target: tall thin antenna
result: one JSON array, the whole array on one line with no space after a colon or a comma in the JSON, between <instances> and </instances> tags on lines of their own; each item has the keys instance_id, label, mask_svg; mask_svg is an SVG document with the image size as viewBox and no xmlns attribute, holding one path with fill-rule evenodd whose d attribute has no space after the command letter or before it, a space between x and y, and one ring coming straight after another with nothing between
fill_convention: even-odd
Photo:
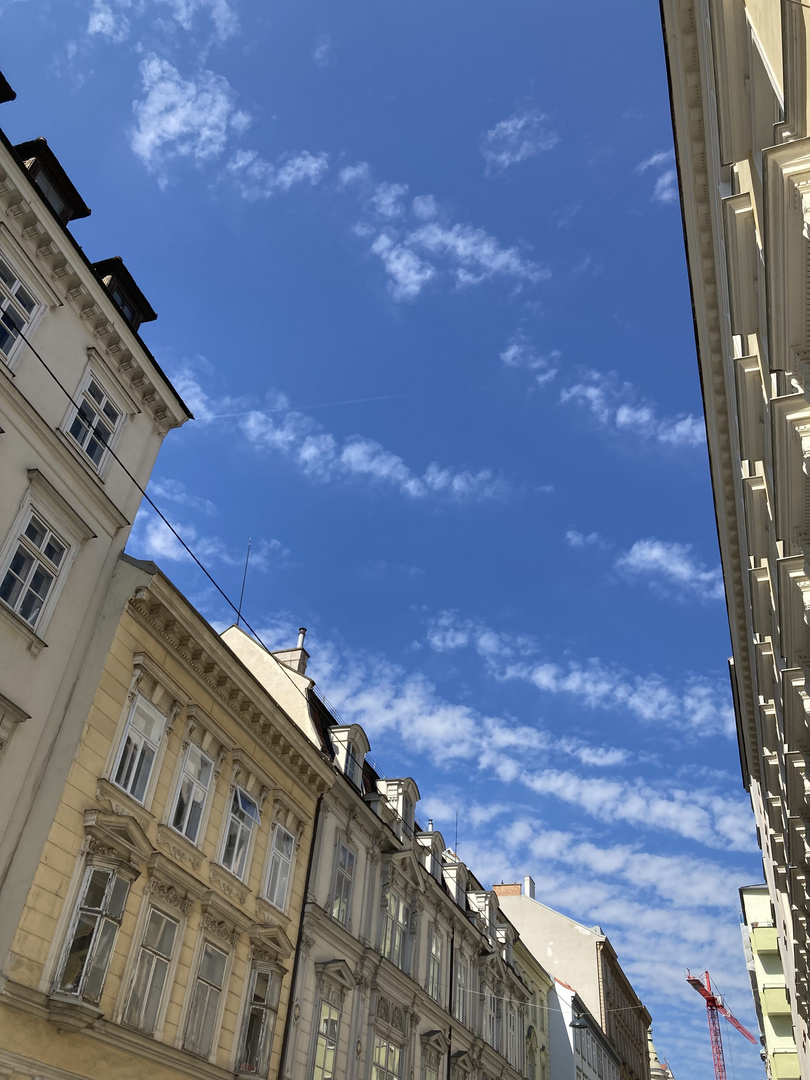
<instances>
[{"instance_id":1,"label":"tall thin antenna","mask_svg":"<svg viewBox=\"0 0 810 1080\"><path fill-rule=\"evenodd\" d=\"M251 547L251 538L249 538L246 557L239 603L237 614L237 628L241 619L241 612L244 595L246 579Z\"/></svg>"}]
</instances>

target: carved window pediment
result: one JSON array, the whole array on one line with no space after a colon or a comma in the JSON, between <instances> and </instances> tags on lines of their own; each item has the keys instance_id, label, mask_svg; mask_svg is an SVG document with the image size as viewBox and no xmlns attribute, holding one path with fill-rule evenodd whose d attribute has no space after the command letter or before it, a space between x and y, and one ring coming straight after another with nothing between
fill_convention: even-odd
<instances>
[{"instance_id":1,"label":"carved window pediment","mask_svg":"<svg viewBox=\"0 0 810 1080\"><path fill-rule=\"evenodd\" d=\"M446 1035L441 1030L435 1029L422 1033L420 1036L423 1054L430 1052L436 1055L440 1058L446 1053L449 1045Z\"/></svg>"},{"instance_id":2,"label":"carved window pediment","mask_svg":"<svg viewBox=\"0 0 810 1080\"><path fill-rule=\"evenodd\" d=\"M87 849L91 856L106 857L130 867L138 876L137 864L148 860L154 851L144 831L135 819L130 816L96 810L86 810L84 816Z\"/></svg>"},{"instance_id":3,"label":"carved window pediment","mask_svg":"<svg viewBox=\"0 0 810 1080\"><path fill-rule=\"evenodd\" d=\"M249 936L255 950L260 950L279 962L286 960L292 955L294 948L288 936L280 925L254 924L250 929Z\"/></svg>"},{"instance_id":4,"label":"carved window pediment","mask_svg":"<svg viewBox=\"0 0 810 1080\"><path fill-rule=\"evenodd\" d=\"M344 959L334 959L326 962L316 963L315 967L320 979L334 983L344 992L353 990L355 986L355 978L349 965Z\"/></svg>"}]
</instances>

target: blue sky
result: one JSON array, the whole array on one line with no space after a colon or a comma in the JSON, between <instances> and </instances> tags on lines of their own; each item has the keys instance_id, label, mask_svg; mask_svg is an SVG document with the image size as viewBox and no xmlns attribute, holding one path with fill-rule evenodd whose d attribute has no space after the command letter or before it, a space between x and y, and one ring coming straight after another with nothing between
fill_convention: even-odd
<instances>
[{"instance_id":1,"label":"blue sky","mask_svg":"<svg viewBox=\"0 0 810 1080\"><path fill-rule=\"evenodd\" d=\"M19 95L0 120L14 142L44 134L94 213L72 230L92 260L120 253L160 316L142 334L198 417L166 440L149 492L231 595L238 598L246 540L253 538L245 614L271 646L293 645L299 624L309 627L310 673L344 717L364 723L381 770L414 775L424 796L420 809L451 843L458 810L460 853L485 883L532 874L542 900L606 931L653 1016L657 1047L681 1080L713 1076L705 1013L682 970L708 967L743 1023L755 1026L737 926L737 887L762 875L747 798L741 788L726 668L729 653L679 214L658 7L653 3L552 5L538 0L342 0L0 0L0 64ZM231 621L226 607L153 516L137 520L129 550L155 560L217 627ZM732 1031L726 1039L738 1078L760 1075L758 1052Z\"/></svg>"}]
</instances>

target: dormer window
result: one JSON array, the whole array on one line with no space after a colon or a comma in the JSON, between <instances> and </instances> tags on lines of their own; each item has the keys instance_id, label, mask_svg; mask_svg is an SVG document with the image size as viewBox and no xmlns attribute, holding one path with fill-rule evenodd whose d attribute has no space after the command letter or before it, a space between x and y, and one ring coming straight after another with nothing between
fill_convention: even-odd
<instances>
[{"instance_id":1,"label":"dormer window","mask_svg":"<svg viewBox=\"0 0 810 1080\"><path fill-rule=\"evenodd\" d=\"M89 216L90 211L69 178L44 138L39 138L18 145L14 147L30 177L31 181L58 221L64 226L71 221Z\"/></svg>"},{"instance_id":2,"label":"dormer window","mask_svg":"<svg viewBox=\"0 0 810 1080\"><path fill-rule=\"evenodd\" d=\"M368 741L362 728L356 724L344 726L335 726L329 729L329 734L335 754L335 765L342 771L344 776L358 789L362 792L363 784L363 763L369 748Z\"/></svg>"},{"instance_id":3,"label":"dormer window","mask_svg":"<svg viewBox=\"0 0 810 1080\"><path fill-rule=\"evenodd\" d=\"M152 321L158 317L119 256L93 263L93 265L114 303L132 329L137 331L142 322Z\"/></svg>"},{"instance_id":4,"label":"dormer window","mask_svg":"<svg viewBox=\"0 0 810 1080\"><path fill-rule=\"evenodd\" d=\"M348 779L357 786L360 787L359 778L359 768L354 744L348 740L346 750L346 755L345 774Z\"/></svg>"}]
</instances>

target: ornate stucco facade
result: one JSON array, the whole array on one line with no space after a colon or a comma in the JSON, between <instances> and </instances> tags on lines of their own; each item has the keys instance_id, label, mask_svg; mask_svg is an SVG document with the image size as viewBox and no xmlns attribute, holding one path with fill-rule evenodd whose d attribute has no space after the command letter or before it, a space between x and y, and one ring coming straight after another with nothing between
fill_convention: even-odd
<instances>
[{"instance_id":1,"label":"ornate stucco facade","mask_svg":"<svg viewBox=\"0 0 810 1080\"><path fill-rule=\"evenodd\" d=\"M118 620L130 590L130 572L118 562L158 451L167 432L191 416L138 335L137 326L155 315L120 259L92 265L70 232L71 223L90 212L44 139L13 146L0 130L0 679L0 985L4 976L9 945L60 798ZM0 103L11 100L14 94L0 75Z\"/></svg>"},{"instance_id":2,"label":"ornate stucco facade","mask_svg":"<svg viewBox=\"0 0 810 1080\"><path fill-rule=\"evenodd\" d=\"M152 565L122 558L133 589L115 634L13 941L0 1003L0 1074L55 1080L91 1080L151 1076L156 1080L278 1076L317 803L333 782L332 768L200 615Z\"/></svg>"},{"instance_id":3,"label":"ornate stucco facade","mask_svg":"<svg viewBox=\"0 0 810 1080\"><path fill-rule=\"evenodd\" d=\"M808 554L810 550L810 382L810 250L810 84L807 61L810 26L808 5L791 0L663 0L662 7L686 245L713 486L733 649L731 672L744 784L750 794L774 917L776 941L785 975L802 1075L810 1075L808 1044L808 931L807 756L810 751L807 680L810 655Z\"/></svg>"}]
</instances>

